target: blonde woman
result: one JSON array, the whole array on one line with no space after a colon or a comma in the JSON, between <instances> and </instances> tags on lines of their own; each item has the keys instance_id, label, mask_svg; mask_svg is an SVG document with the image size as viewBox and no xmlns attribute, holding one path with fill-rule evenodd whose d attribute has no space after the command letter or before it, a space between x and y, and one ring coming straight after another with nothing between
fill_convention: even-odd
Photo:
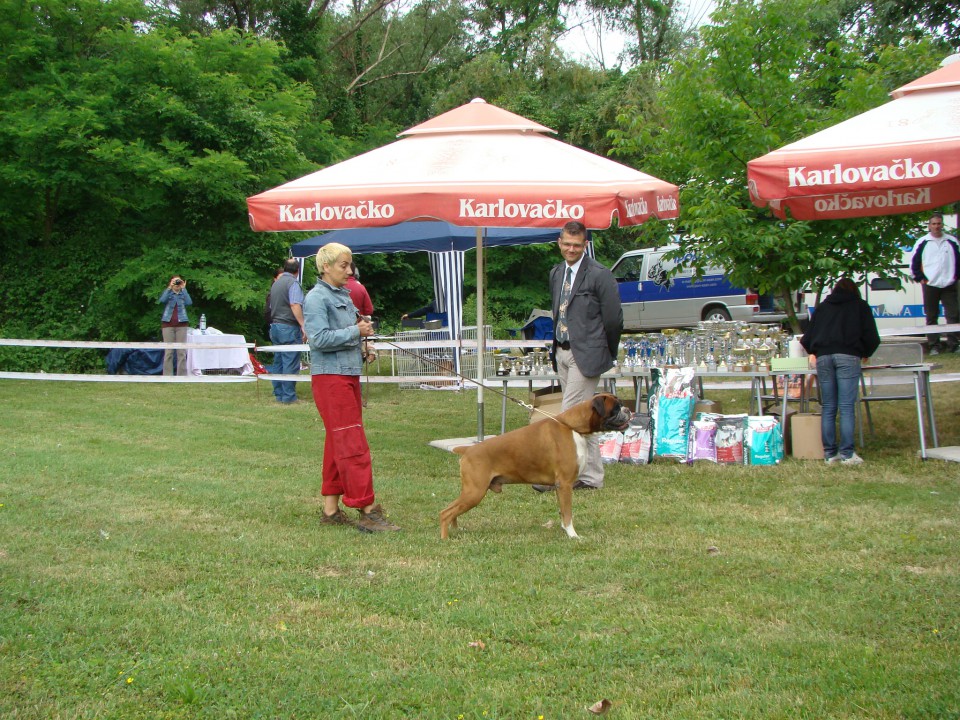
<instances>
[{"instance_id":1,"label":"blonde woman","mask_svg":"<svg viewBox=\"0 0 960 720\"><path fill-rule=\"evenodd\" d=\"M352 251L342 244L330 243L321 248L316 258L319 277L315 286L306 296L303 311L310 356L312 394L326 431L323 460L321 493L324 505L321 523L332 525L355 525L339 504L360 511L356 527L363 532L397 531L401 529L388 521L380 505L375 503L371 457L363 425L360 377L363 364L362 339L374 335L372 323L359 315L346 286L351 274Z\"/></svg>"}]
</instances>

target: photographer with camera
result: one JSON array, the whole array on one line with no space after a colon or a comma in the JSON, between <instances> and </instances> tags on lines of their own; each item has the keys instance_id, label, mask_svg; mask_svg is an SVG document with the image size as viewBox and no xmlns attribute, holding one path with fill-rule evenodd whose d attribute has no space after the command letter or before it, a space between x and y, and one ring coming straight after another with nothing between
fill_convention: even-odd
<instances>
[{"instance_id":1,"label":"photographer with camera","mask_svg":"<svg viewBox=\"0 0 960 720\"><path fill-rule=\"evenodd\" d=\"M163 341L171 343L185 343L189 326L189 320L185 307L192 304L192 300L186 288L186 283L179 275L174 275L170 280L167 287L160 296L158 303L164 305L161 321ZM174 352L176 355L176 375L186 375L186 349L164 349L163 375L174 375Z\"/></svg>"}]
</instances>

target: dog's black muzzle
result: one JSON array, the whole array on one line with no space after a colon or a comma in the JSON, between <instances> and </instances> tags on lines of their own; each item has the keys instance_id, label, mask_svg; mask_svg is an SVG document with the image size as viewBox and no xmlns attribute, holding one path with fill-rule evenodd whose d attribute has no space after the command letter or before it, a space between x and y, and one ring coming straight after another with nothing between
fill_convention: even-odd
<instances>
[{"instance_id":1,"label":"dog's black muzzle","mask_svg":"<svg viewBox=\"0 0 960 720\"><path fill-rule=\"evenodd\" d=\"M613 413L608 417L604 423L604 428L608 430L616 430L621 431L627 428L631 419L633 414L629 409L622 405L618 405Z\"/></svg>"}]
</instances>

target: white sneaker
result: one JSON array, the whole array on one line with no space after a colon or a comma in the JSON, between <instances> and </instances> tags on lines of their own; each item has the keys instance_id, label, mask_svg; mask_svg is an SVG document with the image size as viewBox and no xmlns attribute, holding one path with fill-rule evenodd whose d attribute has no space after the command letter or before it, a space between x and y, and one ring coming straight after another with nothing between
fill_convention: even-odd
<instances>
[{"instance_id":1,"label":"white sneaker","mask_svg":"<svg viewBox=\"0 0 960 720\"><path fill-rule=\"evenodd\" d=\"M858 465L864 462L862 458L855 453L854 453L848 458L841 459L841 463L845 465Z\"/></svg>"},{"instance_id":2,"label":"white sneaker","mask_svg":"<svg viewBox=\"0 0 960 720\"><path fill-rule=\"evenodd\" d=\"M836 464L842 461L839 455L835 455L824 459L826 464Z\"/></svg>"}]
</instances>

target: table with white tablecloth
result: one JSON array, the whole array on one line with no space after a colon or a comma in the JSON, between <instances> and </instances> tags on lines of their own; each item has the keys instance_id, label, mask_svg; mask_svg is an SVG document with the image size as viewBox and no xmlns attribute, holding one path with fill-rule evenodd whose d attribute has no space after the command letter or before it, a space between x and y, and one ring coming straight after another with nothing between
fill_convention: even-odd
<instances>
[{"instance_id":1,"label":"table with white tablecloth","mask_svg":"<svg viewBox=\"0 0 960 720\"><path fill-rule=\"evenodd\" d=\"M243 375L254 374L244 336L235 334L213 334L208 331L206 335L196 332L188 334L186 341L189 345L206 346L218 346L209 348L188 348L186 366L188 375L200 375L207 371L235 371ZM235 345L238 347L221 347L225 345Z\"/></svg>"}]
</instances>

